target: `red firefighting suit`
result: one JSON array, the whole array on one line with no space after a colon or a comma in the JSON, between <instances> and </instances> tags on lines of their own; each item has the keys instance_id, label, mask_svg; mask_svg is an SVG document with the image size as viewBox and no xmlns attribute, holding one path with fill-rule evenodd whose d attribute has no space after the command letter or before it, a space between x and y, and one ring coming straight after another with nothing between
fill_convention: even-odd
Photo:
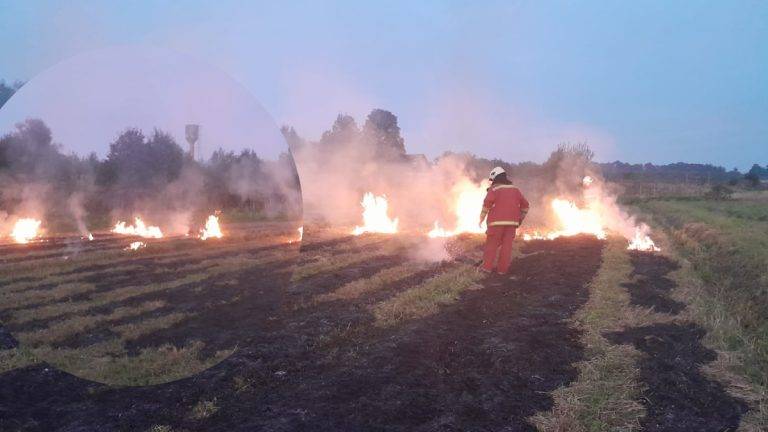
<instances>
[{"instance_id":1,"label":"red firefighting suit","mask_svg":"<svg viewBox=\"0 0 768 432\"><path fill-rule=\"evenodd\" d=\"M481 215L481 222L487 216L487 237L484 249L483 263L482 268L487 271L493 271L497 252L500 248L497 271L502 274L507 273L511 260L512 246L517 228L525 217L529 208L529 204L518 188L511 184L499 183L490 187L485 198Z\"/></svg>"}]
</instances>

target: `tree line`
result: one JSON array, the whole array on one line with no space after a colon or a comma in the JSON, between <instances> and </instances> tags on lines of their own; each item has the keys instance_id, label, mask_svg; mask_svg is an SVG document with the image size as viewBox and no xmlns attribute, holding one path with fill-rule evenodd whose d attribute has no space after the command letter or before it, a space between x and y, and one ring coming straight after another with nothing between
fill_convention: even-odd
<instances>
[{"instance_id":1,"label":"tree line","mask_svg":"<svg viewBox=\"0 0 768 432\"><path fill-rule=\"evenodd\" d=\"M0 209L11 214L30 206L32 200L36 208L45 208L46 218L66 220L74 205L89 218L89 226L103 226L111 221L111 215L147 209L197 211L223 210L255 218L268 217L295 217L300 214L299 184L292 158L286 153L275 161L262 159L255 152L247 150L237 153L218 150L205 162L195 161L185 153L170 134L158 129L147 135L139 129L127 127L111 144L105 158L100 158L94 153L84 157L63 153L45 122L39 119L29 119L17 124L15 129L0 138L0 181L4 186L0 191Z\"/></svg>"}]
</instances>

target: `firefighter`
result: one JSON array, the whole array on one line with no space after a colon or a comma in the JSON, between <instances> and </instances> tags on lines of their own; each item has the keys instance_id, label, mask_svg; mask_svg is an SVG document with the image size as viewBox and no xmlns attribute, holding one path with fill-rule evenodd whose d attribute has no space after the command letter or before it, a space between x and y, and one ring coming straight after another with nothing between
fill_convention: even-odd
<instances>
[{"instance_id":1,"label":"firefighter","mask_svg":"<svg viewBox=\"0 0 768 432\"><path fill-rule=\"evenodd\" d=\"M513 240L516 234L516 230L520 225L528 212L529 204L518 188L514 186L508 178L503 168L497 167L490 172L489 179L492 183L487 192L480 217L480 226L487 217L487 237L484 249L483 263L479 270L489 273L493 272L498 250L498 264L496 269L499 274L506 274L510 267Z\"/></svg>"}]
</instances>

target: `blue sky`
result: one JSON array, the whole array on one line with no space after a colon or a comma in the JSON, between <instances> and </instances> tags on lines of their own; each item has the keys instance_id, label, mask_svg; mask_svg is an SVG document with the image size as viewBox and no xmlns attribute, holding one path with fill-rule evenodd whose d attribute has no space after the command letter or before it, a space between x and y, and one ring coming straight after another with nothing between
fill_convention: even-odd
<instances>
[{"instance_id":1,"label":"blue sky","mask_svg":"<svg viewBox=\"0 0 768 432\"><path fill-rule=\"evenodd\" d=\"M133 1L129 2L0 0L0 78L28 80L60 61L89 50L124 44L150 44L191 54L221 69L246 86L279 123L289 123L308 138L317 138L340 111L360 119L375 106L398 114L409 151L434 156L445 150L463 151L510 160L543 160L557 143L587 141L596 149L598 159L637 162L706 162L745 169L755 162L768 165L768 1L677 1L333 2Z\"/></svg>"}]
</instances>

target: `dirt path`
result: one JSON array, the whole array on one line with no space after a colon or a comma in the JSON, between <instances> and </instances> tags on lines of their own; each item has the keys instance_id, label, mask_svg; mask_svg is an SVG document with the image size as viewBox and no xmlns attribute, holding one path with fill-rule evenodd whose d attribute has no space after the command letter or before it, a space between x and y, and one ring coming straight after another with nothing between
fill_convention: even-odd
<instances>
[{"instance_id":1,"label":"dirt path","mask_svg":"<svg viewBox=\"0 0 768 432\"><path fill-rule=\"evenodd\" d=\"M646 355L640 363L640 378L646 387L642 400L648 414L640 421L644 431L721 431L734 430L738 427L741 416L747 411L746 403L729 395L719 383L710 379L702 373L702 367L716 359L716 353L702 345L701 341L706 331L693 323L664 323L632 328L605 336L614 343L632 344ZM677 315L685 306L668 297L670 290L675 287L675 282L667 278L667 274L677 268L676 264L665 257L655 254L633 253L631 257L634 269L633 274L638 277L635 283L625 284L629 291L632 305L652 307L655 311Z\"/></svg>"},{"instance_id":2,"label":"dirt path","mask_svg":"<svg viewBox=\"0 0 768 432\"><path fill-rule=\"evenodd\" d=\"M193 377L168 384L142 388L114 388L82 380L39 364L0 375L0 430L146 430L154 425L169 425L175 430L388 430L533 430L526 420L532 413L551 408L550 391L575 379L573 364L584 356L577 332L568 326L567 320L589 297L586 286L599 267L602 242L585 237L533 243L523 252L538 252L523 257L513 265L513 279L485 279L482 288L464 292L459 300L427 318L408 320L390 327L377 326L370 306L405 291L451 266L437 265L425 268L398 283L360 298L331 301L300 308L285 308L279 314L265 301L248 310L254 314L274 314L234 355L215 367ZM369 263L355 271L349 269L316 277L317 285L302 281L311 296L362 277L368 277L383 266L403 262L395 256L379 265ZM201 402L209 402L217 408L204 417L193 414Z\"/></svg>"}]
</instances>

